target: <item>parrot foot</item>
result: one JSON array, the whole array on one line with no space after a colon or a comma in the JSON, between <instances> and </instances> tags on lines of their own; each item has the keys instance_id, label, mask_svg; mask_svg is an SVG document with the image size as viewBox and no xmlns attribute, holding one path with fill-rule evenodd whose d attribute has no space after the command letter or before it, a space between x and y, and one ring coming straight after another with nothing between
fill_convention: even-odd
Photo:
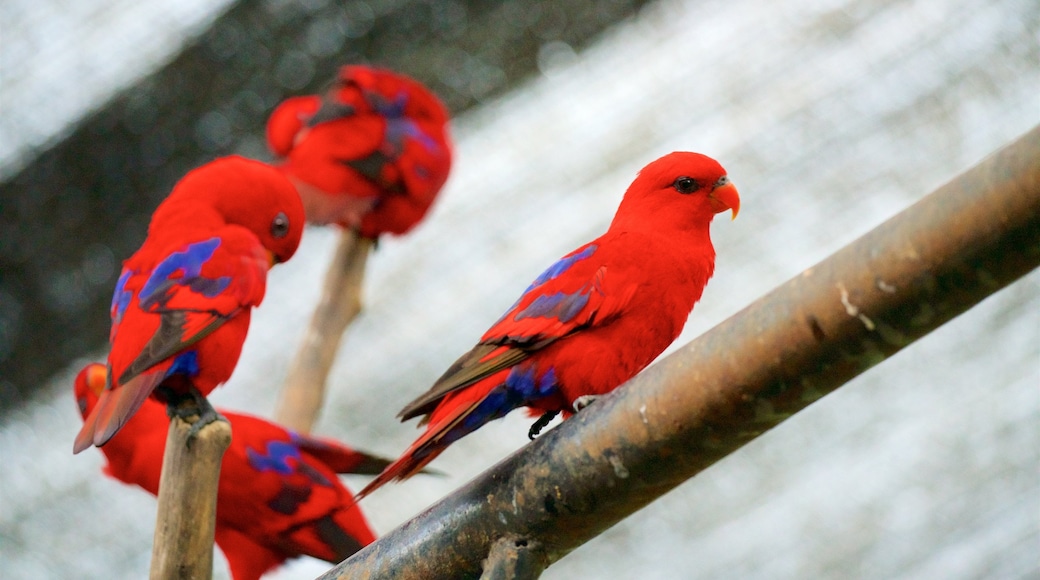
<instances>
[{"instance_id":1,"label":"parrot foot","mask_svg":"<svg viewBox=\"0 0 1040 580\"><path fill-rule=\"evenodd\" d=\"M530 427L528 435L529 439L533 441L539 434L543 428L547 426L559 413L559 411L547 411L539 417L534 424Z\"/></svg>"},{"instance_id":2,"label":"parrot foot","mask_svg":"<svg viewBox=\"0 0 1040 580\"><path fill-rule=\"evenodd\" d=\"M190 448L192 442L202 429L212 423L226 419L213 408L203 396L202 400L205 401L205 408L200 410L197 421L191 425L187 438L187 446Z\"/></svg>"},{"instance_id":3,"label":"parrot foot","mask_svg":"<svg viewBox=\"0 0 1040 580\"><path fill-rule=\"evenodd\" d=\"M189 423L192 418L197 417L190 427L186 440L189 448L192 442L201 430L208 425L219 420L227 420L216 411L209 402L207 398L196 389L192 387L188 393L175 393L169 390L164 394L167 401L167 414L171 419L175 417L182 419Z\"/></svg>"},{"instance_id":4,"label":"parrot foot","mask_svg":"<svg viewBox=\"0 0 1040 580\"><path fill-rule=\"evenodd\" d=\"M583 409L587 407L597 400L599 397L595 395L584 395L575 399L572 405L574 406L575 412L579 412Z\"/></svg>"}]
</instances>

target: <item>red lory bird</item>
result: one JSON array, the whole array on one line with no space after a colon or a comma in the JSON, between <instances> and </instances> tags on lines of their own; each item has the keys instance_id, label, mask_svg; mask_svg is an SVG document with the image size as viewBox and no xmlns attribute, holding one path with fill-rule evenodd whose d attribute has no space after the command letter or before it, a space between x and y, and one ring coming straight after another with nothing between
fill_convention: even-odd
<instances>
[{"instance_id":1,"label":"red lory bird","mask_svg":"<svg viewBox=\"0 0 1040 580\"><path fill-rule=\"evenodd\" d=\"M289 559L305 555L337 563L376 539L349 490L338 480L337 473L375 474L390 462L355 450L335 441L300 435L257 417L221 410L233 427L232 443L223 457L218 487L215 541L226 557L234 580L256 580ZM100 448L107 460L104 473L127 484L136 485L157 496L168 425L162 404L146 399L139 410L107 444ZM88 364L75 379L75 395L81 414L86 418L98 402L108 376L104 364Z\"/></svg>"},{"instance_id":2,"label":"red lory bird","mask_svg":"<svg viewBox=\"0 0 1040 580\"><path fill-rule=\"evenodd\" d=\"M146 238L139 250L124 262L112 299L108 384L75 440L74 453L109 440L151 394L175 407L187 401L190 415L192 400L200 415L195 430L217 417L204 396L229 378L236 365L248 330L251 309L261 303L265 292L267 271L273 264L290 259L299 244L305 220L302 203L290 182L278 171L265 164L239 157L223 157L186 174L154 212Z\"/></svg>"},{"instance_id":3,"label":"red lory bird","mask_svg":"<svg viewBox=\"0 0 1040 580\"><path fill-rule=\"evenodd\" d=\"M318 224L336 223L349 228L357 228L363 237L376 238L383 233L402 234L414 227L426 213L448 176L452 156L447 109L432 92L420 83L406 76L381 69L362 66L344 66L333 84L322 96L312 95L289 98L276 107L267 123L267 138L270 149L281 159L280 167L297 187L305 205L308 221Z\"/></svg>"},{"instance_id":4,"label":"red lory bird","mask_svg":"<svg viewBox=\"0 0 1040 580\"><path fill-rule=\"evenodd\" d=\"M402 455L359 494L360 498L391 480L407 478L432 460L453 442L522 405L541 417L528 432L531 438L557 414L571 415L594 397L612 391L648 365L678 336L714 270L715 252L708 231L715 214L731 209L734 219L741 205L737 191L718 162L699 153L673 152L645 166L628 189L606 233L563 257L538 277L501 319L424 394L401 410L402 421L422 415L426 430Z\"/></svg>"}]
</instances>

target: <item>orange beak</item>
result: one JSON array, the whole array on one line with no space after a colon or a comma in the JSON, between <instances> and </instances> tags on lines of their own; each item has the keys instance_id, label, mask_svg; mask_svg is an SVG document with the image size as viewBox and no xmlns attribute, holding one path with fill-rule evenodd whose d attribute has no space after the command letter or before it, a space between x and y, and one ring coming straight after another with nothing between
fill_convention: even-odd
<instances>
[{"instance_id":1,"label":"orange beak","mask_svg":"<svg viewBox=\"0 0 1040 580\"><path fill-rule=\"evenodd\" d=\"M86 377L86 384L94 394L100 396L105 387L107 380L107 369L104 365L98 364L97 365L93 365L88 369Z\"/></svg>"},{"instance_id":2,"label":"orange beak","mask_svg":"<svg viewBox=\"0 0 1040 580\"><path fill-rule=\"evenodd\" d=\"M740 208L740 201L739 194L736 188L729 180L727 176L723 176L715 184L712 191L709 195L712 209L716 214L728 210L732 211L732 219L736 218Z\"/></svg>"},{"instance_id":3,"label":"orange beak","mask_svg":"<svg viewBox=\"0 0 1040 580\"><path fill-rule=\"evenodd\" d=\"M272 251L268 250L266 250L268 254L269 260L269 269L279 262L278 258L277 257Z\"/></svg>"}]
</instances>

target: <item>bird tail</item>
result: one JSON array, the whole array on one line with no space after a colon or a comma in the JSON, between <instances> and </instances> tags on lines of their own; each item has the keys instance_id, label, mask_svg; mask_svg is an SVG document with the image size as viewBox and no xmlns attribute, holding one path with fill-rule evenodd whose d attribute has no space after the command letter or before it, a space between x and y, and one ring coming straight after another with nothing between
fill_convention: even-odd
<instances>
[{"instance_id":1,"label":"bird tail","mask_svg":"<svg viewBox=\"0 0 1040 580\"><path fill-rule=\"evenodd\" d=\"M424 432L399 458L388 466L355 497L359 500L390 481L406 479L419 472L453 442L470 433L489 421L505 415L496 408L493 412L475 413L489 397L500 382L485 380L483 387L478 383L464 390L454 392L444 399L430 415Z\"/></svg>"},{"instance_id":2,"label":"bird tail","mask_svg":"<svg viewBox=\"0 0 1040 580\"><path fill-rule=\"evenodd\" d=\"M96 405L84 421L84 425L75 438L73 453L77 454L92 445L101 446L114 436L137 411L155 388L164 378L164 373L158 372L138 376L124 385L108 388L102 392Z\"/></svg>"},{"instance_id":3,"label":"bird tail","mask_svg":"<svg viewBox=\"0 0 1040 580\"><path fill-rule=\"evenodd\" d=\"M375 478L356 495L356 501L360 500L385 484L395 480L404 480L418 472L447 448L447 444L436 444L433 440L429 429L401 455L402 456L382 470Z\"/></svg>"}]
</instances>

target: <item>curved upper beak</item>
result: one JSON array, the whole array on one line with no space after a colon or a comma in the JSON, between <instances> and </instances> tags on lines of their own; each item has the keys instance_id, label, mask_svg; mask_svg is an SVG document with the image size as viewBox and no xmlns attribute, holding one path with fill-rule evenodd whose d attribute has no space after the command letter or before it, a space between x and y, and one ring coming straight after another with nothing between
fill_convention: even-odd
<instances>
[{"instance_id":1,"label":"curved upper beak","mask_svg":"<svg viewBox=\"0 0 1040 580\"><path fill-rule=\"evenodd\" d=\"M739 194L736 188L729 180L727 176L723 176L714 184L713 189L709 194L712 209L716 213L720 213L727 210L732 210L732 215L731 219L735 219L740 210L740 201Z\"/></svg>"},{"instance_id":2,"label":"curved upper beak","mask_svg":"<svg viewBox=\"0 0 1040 580\"><path fill-rule=\"evenodd\" d=\"M266 250L268 254L269 260L269 269L279 262L278 258L275 254L275 253L269 250Z\"/></svg>"}]
</instances>

